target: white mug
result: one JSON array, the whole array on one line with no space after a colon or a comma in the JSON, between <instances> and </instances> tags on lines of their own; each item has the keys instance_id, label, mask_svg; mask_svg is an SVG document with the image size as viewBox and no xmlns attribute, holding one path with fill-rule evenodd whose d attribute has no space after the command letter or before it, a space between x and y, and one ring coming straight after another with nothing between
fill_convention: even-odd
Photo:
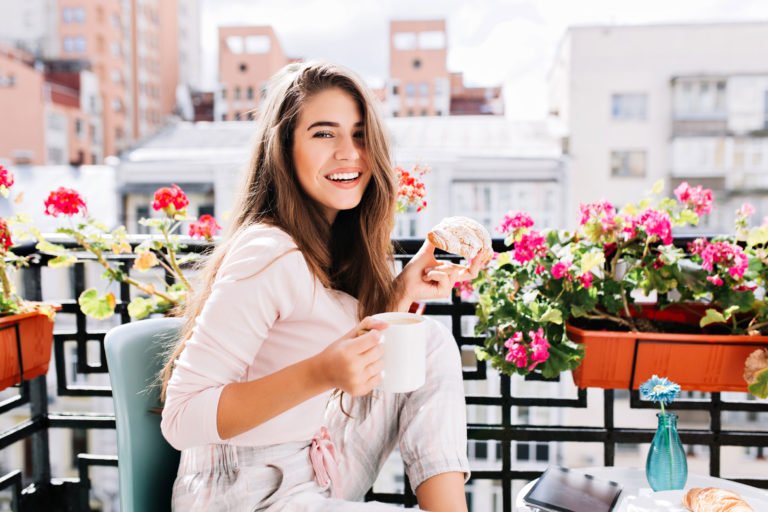
<instances>
[{"instance_id":1,"label":"white mug","mask_svg":"<svg viewBox=\"0 0 768 512\"><path fill-rule=\"evenodd\" d=\"M382 379L380 390L399 393L412 391L422 386L425 382L426 366L426 337L427 333L425 317L417 314L392 312L373 315L373 317L388 323L388 327L381 334L380 342L384 349Z\"/></svg>"}]
</instances>

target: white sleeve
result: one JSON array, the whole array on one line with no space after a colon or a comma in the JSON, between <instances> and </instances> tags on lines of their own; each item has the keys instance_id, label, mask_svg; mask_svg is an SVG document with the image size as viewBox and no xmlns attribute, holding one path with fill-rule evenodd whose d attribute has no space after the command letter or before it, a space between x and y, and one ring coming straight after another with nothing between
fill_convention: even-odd
<instances>
[{"instance_id":1,"label":"white sleeve","mask_svg":"<svg viewBox=\"0 0 768 512\"><path fill-rule=\"evenodd\" d=\"M161 425L163 434L170 444L178 449L207 444L224 442L219 436L217 426L217 412L220 395L225 385L242 381L272 326L281 317L288 317L302 295L301 287L306 287L306 277L309 272L303 257L295 246L286 242L285 234L281 237L259 235L257 230L255 237L252 232L241 236L224 259L218 272L209 297L195 323L195 327L175 365L167 390Z\"/></svg>"}]
</instances>

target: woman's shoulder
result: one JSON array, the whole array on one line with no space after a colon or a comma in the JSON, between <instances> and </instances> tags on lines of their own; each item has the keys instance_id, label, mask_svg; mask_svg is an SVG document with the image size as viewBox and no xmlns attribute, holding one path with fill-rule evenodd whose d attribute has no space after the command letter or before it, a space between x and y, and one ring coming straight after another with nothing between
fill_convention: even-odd
<instances>
[{"instance_id":1,"label":"woman's shoulder","mask_svg":"<svg viewBox=\"0 0 768 512\"><path fill-rule=\"evenodd\" d=\"M234 279L241 279L256 275L276 263L289 264L294 265L303 261L303 257L291 236L283 230L278 227L265 224L253 224L242 229L234 235L228 251L222 263L222 273Z\"/></svg>"}]
</instances>

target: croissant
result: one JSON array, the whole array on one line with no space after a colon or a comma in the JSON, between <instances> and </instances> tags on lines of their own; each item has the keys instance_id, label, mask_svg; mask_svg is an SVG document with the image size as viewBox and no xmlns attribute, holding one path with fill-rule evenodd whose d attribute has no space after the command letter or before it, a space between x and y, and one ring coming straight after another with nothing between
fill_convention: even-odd
<instances>
[{"instance_id":1,"label":"croissant","mask_svg":"<svg viewBox=\"0 0 768 512\"><path fill-rule=\"evenodd\" d=\"M445 218L428 233L428 238L434 246L447 252L459 255L470 260L482 252L489 260L493 253L490 235L482 225L472 219L465 217L456 216Z\"/></svg>"},{"instance_id":2,"label":"croissant","mask_svg":"<svg viewBox=\"0 0 768 512\"><path fill-rule=\"evenodd\" d=\"M705 488L691 488L684 497L682 501L688 510L692 512L754 512L751 506L736 493L723 489L711 487Z\"/></svg>"}]
</instances>

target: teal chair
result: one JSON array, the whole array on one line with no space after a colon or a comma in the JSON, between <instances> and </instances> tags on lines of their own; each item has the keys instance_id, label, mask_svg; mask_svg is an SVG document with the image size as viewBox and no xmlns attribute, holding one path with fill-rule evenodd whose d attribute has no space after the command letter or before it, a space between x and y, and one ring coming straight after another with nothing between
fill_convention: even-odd
<instances>
[{"instance_id":1,"label":"teal chair","mask_svg":"<svg viewBox=\"0 0 768 512\"><path fill-rule=\"evenodd\" d=\"M183 321L177 318L161 318L144 320L115 327L106 334L104 342L112 389L116 419L118 452L118 464L121 511L126 512L137 512L170 511L172 488L178 467L179 452L170 446L162 435L160 427L160 416L155 409L159 406L159 388L151 385L163 364L162 355L166 340L178 335Z\"/></svg>"}]
</instances>

